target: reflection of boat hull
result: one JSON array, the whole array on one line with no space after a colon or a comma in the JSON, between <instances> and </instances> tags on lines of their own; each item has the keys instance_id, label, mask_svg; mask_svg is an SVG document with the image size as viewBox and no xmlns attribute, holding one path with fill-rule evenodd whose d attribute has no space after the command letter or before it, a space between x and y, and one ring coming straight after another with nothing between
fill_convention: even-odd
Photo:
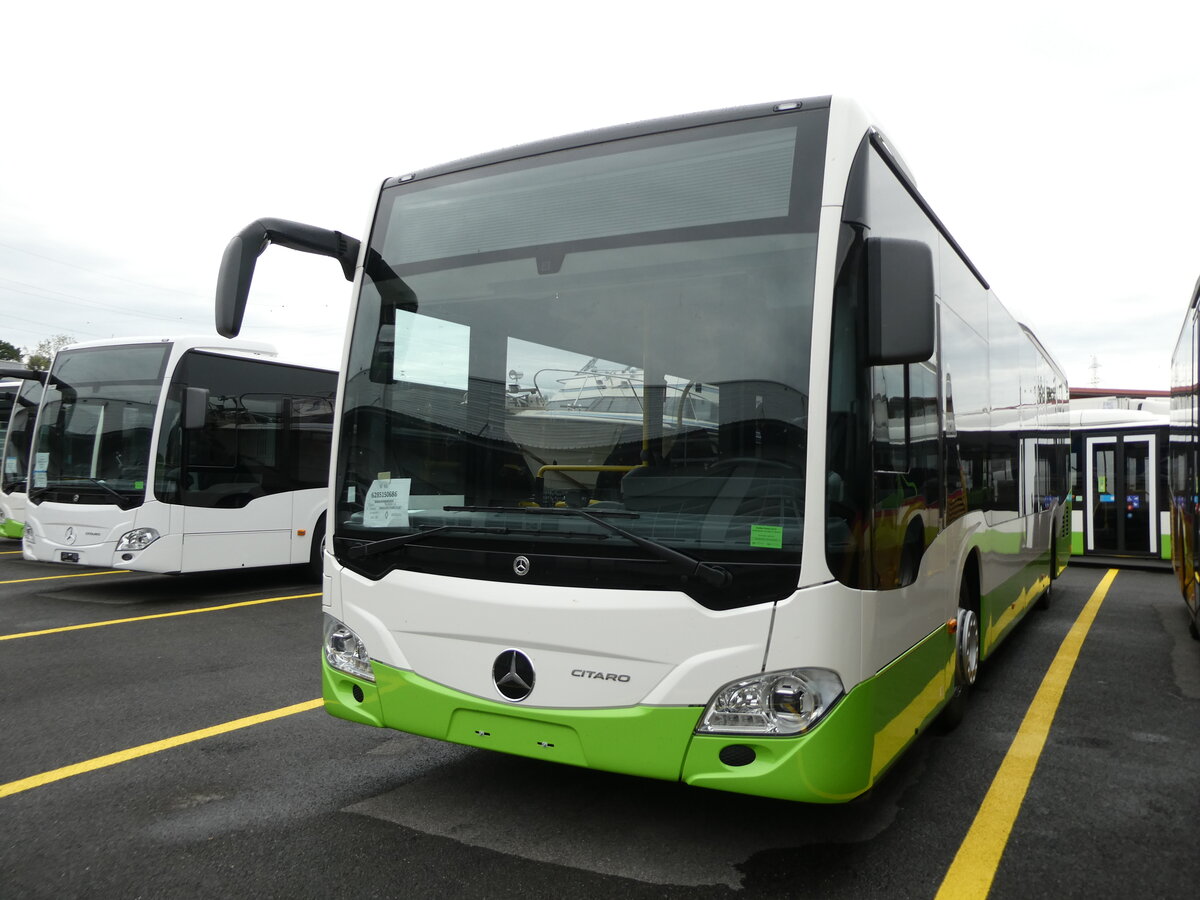
<instances>
[{"instance_id":1,"label":"reflection of boat hull","mask_svg":"<svg viewBox=\"0 0 1200 900\"><path fill-rule=\"evenodd\" d=\"M641 440L641 422L624 415L557 410L531 409L510 414L506 421L506 431L510 439L521 448L530 471L534 476L544 465L597 466L607 464L618 443ZM595 487L596 472L547 473L567 486Z\"/></svg>"},{"instance_id":2,"label":"reflection of boat hull","mask_svg":"<svg viewBox=\"0 0 1200 900\"><path fill-rule=\"evenodd\" d=\"M587 466L636 465L640 462L646 415L641 370L630 368L618 371L600 371L593 360L581 370L543 370L537 374L557 371L569 373L556 381L561 387L548 396L535 378L533 391L517 391L511 396L505 428L508 437L520 448L534 477L546 466ZM668 447L681 432L709 431L716 428L716 392L710 389L702 398L700 385L661 384L660 407L663 425L653 437L664 437ZM594 489L598 473L585 471L552 471L545 473L548 489ZM700 410L712 418L701 418L695 414ZM514 383L520 373L512 372Z\"/></svg>"}]
</instances>

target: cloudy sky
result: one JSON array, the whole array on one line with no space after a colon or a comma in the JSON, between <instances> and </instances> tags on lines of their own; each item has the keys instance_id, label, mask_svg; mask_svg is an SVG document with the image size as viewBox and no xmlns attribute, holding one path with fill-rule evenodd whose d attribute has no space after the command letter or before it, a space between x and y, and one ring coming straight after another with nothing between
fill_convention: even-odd
<instances>
[{"instance_id":1,"label":"cloudy sky","mask_svg":"<svg viewBox=\"0 0 1200 900\"><path fill-rule=\"evenodd\" d=\"M258 216L281 216L362 236L382 178L519 142L649 117L831 93L851 95L873 112L911 168L925 196L1013 313L1036 331L1076 385L1165 389L1172 345L1200 270L1200 71L1195 52L1200 10L1175 0L1122 5L1044 0L986 4L955 2L624 2L325 2L87 3L68 0L6 7L0 142L0 338L29 350L51 335L93 338L212 332L212 290L222 250L232 235ZM275 342L287 357L336 366L351 292L334 262L271 247L261 258L242 336Z\"/></svg>"}]
</instances>

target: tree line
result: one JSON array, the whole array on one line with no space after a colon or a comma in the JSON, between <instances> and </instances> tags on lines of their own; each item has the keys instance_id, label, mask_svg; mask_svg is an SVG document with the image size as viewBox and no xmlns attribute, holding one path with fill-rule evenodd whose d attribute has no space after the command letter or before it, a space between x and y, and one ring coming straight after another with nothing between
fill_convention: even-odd
<instances>
[{"instance_id":1,"label":"tree line","mask_svg":"<svg viewBox=\"0 0 1200 900\"><path fill-rule=\"evenodd\" d=\"M63 347L76 342L74 337L63 334L58 334L40 341L34 350L28 351L0 338L0 363L5 361L20 363L31 369L43 371L48 370L52 359L55 352Z\"/></svg>"}]
</instances>

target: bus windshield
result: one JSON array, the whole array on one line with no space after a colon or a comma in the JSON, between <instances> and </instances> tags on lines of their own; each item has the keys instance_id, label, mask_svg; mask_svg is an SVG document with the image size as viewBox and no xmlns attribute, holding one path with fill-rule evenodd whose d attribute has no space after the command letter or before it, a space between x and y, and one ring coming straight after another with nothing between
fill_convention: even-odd
<instances>
[{"instance_id":1,"label":"bus windshield","mask_svg":"<svg viewBox=\"0 0 1200 900\"><path fill-rule=\"evenodd\" d=\"M145 345L100 347L60 351L56 357L40 411L32 461L31 500L49 499L69 503L114 503L128 509L141 503L145 496L153 427L161 388L163 368L170 349L168 342Z\"/></svg>"},{"instance_id":2,"label":"bus windshield","mask_svg":"<svg viewBox=\"0 0 1200 900\"><path fill-rule=\"evenodd\" d=\"M32 379L23 381L16 397L4 443L3 473L0 477L0 490L7 494L16 491L24 494L27 488L28 456L33 434L33 428L43 389L41 382Z\"/></svg>"},{"instance_id":3,"label":"bus windshield","mask_svg":"<svg viewBox=\"0 0 1200 900\"><path fill-rule=\"evenodd\" d=\"M368 252L383 260L364 275L350 349L338 466L336 533L355 547L379 541L381 567L438 567L430 546L539 548L560 558L641 557L627 538L592 521L605 516L622 530L700 560L795 566L801 543L813 287L826 118L823 111L781 121L758 119L660 134L536 156L389 187L383 193ZM531 515L544 508L585 510L589 515ZM429 540L390 541L429 530Z\"/></svg>"}]
</instances>

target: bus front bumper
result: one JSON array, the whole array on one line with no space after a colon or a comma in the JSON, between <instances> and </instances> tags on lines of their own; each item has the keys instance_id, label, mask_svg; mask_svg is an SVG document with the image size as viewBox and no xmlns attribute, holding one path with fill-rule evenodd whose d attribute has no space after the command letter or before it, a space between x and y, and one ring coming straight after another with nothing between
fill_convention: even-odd
<instances>
[{"instance_id":1,"label":"bus front bumper","mask_svg":"<svg viewBox=\"0 0 1200 900\"><path fill-rule=\"evenodd\" d=\"M33 544L27 539L23 543L24 558L36 561L116 569L123 569L162 574L177 574L180 570L180 559L182 552L182 535L163 536L142 550L130 551L117 550L118 542L112 541L86 545L70 545L50 540L43 536L35 536Z\"/></svg>"},{"instance_id":2,"label":"bus front bumper","mask_svg":"<svg viewBox=\"0 0 1200 900\"><path fill-rule=\"evenodd\" d=\"M519 707L456 692L409 672L372 662L375 684L338 672L322 659L324 708L335 717L466 745L572 765L747 794L814 803L843 803L868 790L880 772L873 766L871 681L851 690L811 732L797 737L760 737L741 735L698 735L693 732L704 708L697 706L570 710Z\"/></svg>"}]
</instances>

